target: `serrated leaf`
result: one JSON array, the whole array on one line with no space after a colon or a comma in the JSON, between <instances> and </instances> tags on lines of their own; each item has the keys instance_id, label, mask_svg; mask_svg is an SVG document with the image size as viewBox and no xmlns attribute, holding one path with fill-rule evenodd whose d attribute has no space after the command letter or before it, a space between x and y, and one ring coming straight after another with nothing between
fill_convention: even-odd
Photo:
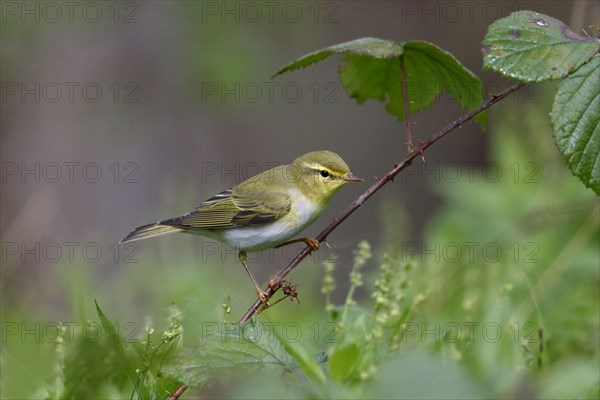
<instances>
[{"instance_id":1,"label":"serrated leaf","mask_svg":"<svg viewBox=\"0 0 600 400\"><path fill-rule=\"evenodd\" d=\"M600 195L600 56L596 55L586 64L563 80L559 86L552 110L551 118L554 129L554 136L559 150L565 157L570 170L588 187L592 188L596 193Z\"/></svg>"},{"instance_id":2,"label":"serrated leaf","mask_svg":"<svg viewBox=\"0 0 600 400\"><path fill-rule=\"evenodd\" d=\"M360 104L369 99L374 99L384 102L387 98L386 110L400 120L405 120L402 88L401 61L405 64L407 93L411 115L430 106L440 95L443 91L451 95L464 109L471 110L483 102L483 85L475 75L462 65L449 53L430 43L418 41L397 42L375 38L364 38L328 47L299 58L278 71L275 76L312 65L335 54L342 54L344 64L339 70L340 79L348 94ZM486 113L481 113L475 118L483 127L486 122Z\"/></svg>"},{"instance_id":3,"label":"serrated leaf","mask_svg":"<svg viewBox=\"0 0 600 400\"><path fill-rule=\"evenodd\" d=\"M359 359L360 353L358 346L355 344L350 344L350 345L337 349L333 353L329 359L328 363L331 376L334 380L341 382L347 377L349 376L352 370L356 365Z\"/></svg>"},{"instance_id":4,"label":"serrated leaf","mask_svg":"<svg viewBox=\"0 0 600 400\"><path fill-rule=\"evenodd\" d=\"M599 43L597 39L578 35L573 32L562 22L551 17L531 11L514 11L510 16L497 20L488 28L488 32L483 41L484 69L489 69L506 76L526 82L538 82L544 80L560 78L575 70L590 58L599 48Z\"/></svg>"},{"instance_id":5,"label":"serrated leaf","mask_svg":"<svg viewBox=\"0 0 600 400\"><path fill-rule=\"evenodd\" d=\"M289 356L275 337L272 329L252 320L245 324L232 326L223 325L220 333L206 337L199 347L190 350L170 361L168 365L161 368L161 373L170 376L192 387L201 387L218 375L238 367L243 367L247 372L265 368L276 368L282 372L292 367L292 362Z\"/></svg>"}]
</instances>

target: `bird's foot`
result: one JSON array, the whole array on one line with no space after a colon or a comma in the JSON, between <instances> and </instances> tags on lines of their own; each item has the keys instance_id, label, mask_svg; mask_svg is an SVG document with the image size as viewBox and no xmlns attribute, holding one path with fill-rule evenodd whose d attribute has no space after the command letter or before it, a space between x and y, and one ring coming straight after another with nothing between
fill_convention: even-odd
<instances>
[{"instance_id":1,"label":"bird's foot","mask_svg":"<svg viewBox=\"0 0 600 400\"><path fill-rule=\"evenodd\" d=\"M269 297L268 293L260 290L257 292L259 299L263 305L264 306L269 307L269 302L268 304Z\"/></svg>"},{"instance_id":2,"label":"bird's foot","mask_svg":"<svg viewBox=\"0 0 600 400\"><path fill-rule=\"evenodd\" d=\"M313 238L307 237L305 238L303 238L305 243L309 246L310 246L313 251L317 251L319 249L320 245L319 241Z\"/></svg>"},{"instance_id":3,"label":"bird's foot","mask_svg":"<svg viewBox=\"0 0 600 400\"><path fill-rule=\"evenodd\" d=\"M304 238L300 238L285 242L275 247L278 248L292 244L302 242L306 244L308 246L314 251L318 250L320 245L319 241L313 238L309 237L302 237Z\"/></svg>"}]
</instances>

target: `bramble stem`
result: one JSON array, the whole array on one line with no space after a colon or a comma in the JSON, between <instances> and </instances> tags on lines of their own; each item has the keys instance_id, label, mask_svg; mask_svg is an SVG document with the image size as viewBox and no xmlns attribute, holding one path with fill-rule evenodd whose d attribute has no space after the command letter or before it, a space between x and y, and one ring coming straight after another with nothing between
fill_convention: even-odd
<instances>
[{"instance_id":1,"label":"bramble stem","mask_svg":"<svg viewBox=\"0 0 600 400\"><path fill-rule=\"evenodd\" d=\"M407 85L405 65L404 60L404 55L400 56L401 78L401 82L403 101L405 118L405 122L407 129L407 141L408 151L409 155L413 150L412 131L412 123L410 114L408 94L407 93Z\"/></svg>"},{"instance_id":2,"label":"bramble stem","mask_svg":"<svg viewBox=\"0 0 600 400\"><path fill-rule=\"evenodd\" d=\"M422 155L426 149L452 131L512 93L524 87L525 83L518 82L498 94L492 96L485 101L478 107L448 124L414 149L400 162L395 164L393 168L383 176L375 181L369 188L356 199L329 224L315 239L320 242L324 242L329 234L375 193L379 190L387 183L393 180L397 174L409 165L418 156ZM282 280L308 255L312 252L312 248L307 246L283 269L273 278ZM241 318L240 323L246 322L256 311L261 306L262 302L259 298L254 303ZM267 299L271 298L276 291L269 287L265 292Z\"/></svg>"}]
</instances>

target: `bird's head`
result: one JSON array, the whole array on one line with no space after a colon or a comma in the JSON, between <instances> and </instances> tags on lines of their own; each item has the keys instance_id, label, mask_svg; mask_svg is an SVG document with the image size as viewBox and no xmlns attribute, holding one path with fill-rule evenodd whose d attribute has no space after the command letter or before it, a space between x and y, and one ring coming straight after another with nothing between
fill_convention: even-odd
<instances>
[{"instance_id":1,"label":"bird's head","mask_svg":"<svg viewBox=\"0 0 600 400\"><path fill-rule=\"evenodd\" d=\"M337 154L333 152L324 150L320 150L304 154L296 159L290 166L288 176L292 176L304 194L316 201L327 201L343 186L349 182L364 181L352 173L344 160Z\"/></svg>"}]
</instances>

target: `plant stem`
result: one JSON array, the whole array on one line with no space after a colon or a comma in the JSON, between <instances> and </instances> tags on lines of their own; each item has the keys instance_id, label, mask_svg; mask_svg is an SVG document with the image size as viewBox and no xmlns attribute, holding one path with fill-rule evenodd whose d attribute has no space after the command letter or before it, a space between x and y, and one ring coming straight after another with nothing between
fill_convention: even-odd
<instances>
[{"instance_id":1,"label":"plant stem","mask_svg":"<svg viewBox=\"0 0 600 400\"><path fill-rule=\"evenodd\" d=\"M498 94L492 96L475 109L465 114L454 121L448 124L414 149L401 161L395 164L391 170L372 184L367 190L356 199L327 226L315 239L320 242L324 242L330 233L334 230L350 215L375 193L379 190L386 184L394 179L397 174L409 165L417 156L422 155L425 150L433 144L452 131L512 93L524 87L526 83L518 82ZM284 268L276 275L274 279L282 280L312 251L311 247L307 246ZM258 298L241 318L240 323L246 322L256 311L261 306L261 302ZM270 299L276 291L270 287L265 291L268 299Z\"/></svg>"},{"instance_id":2,"label":"plant stem","mask_svg":"<svg viewBox=\"0 0 600 400\"><path fill-rule=\"evenodd\" d=\"M404 56L402 55L400 56L401 78L401 82L403 101L404 110L406 127L407 127L407 141L408 151L409 155L413 150L412 131L412 123L410 114L408 94L407 93L407 83L405 65L404 60Z\"/></svg>"}]
</instances>

